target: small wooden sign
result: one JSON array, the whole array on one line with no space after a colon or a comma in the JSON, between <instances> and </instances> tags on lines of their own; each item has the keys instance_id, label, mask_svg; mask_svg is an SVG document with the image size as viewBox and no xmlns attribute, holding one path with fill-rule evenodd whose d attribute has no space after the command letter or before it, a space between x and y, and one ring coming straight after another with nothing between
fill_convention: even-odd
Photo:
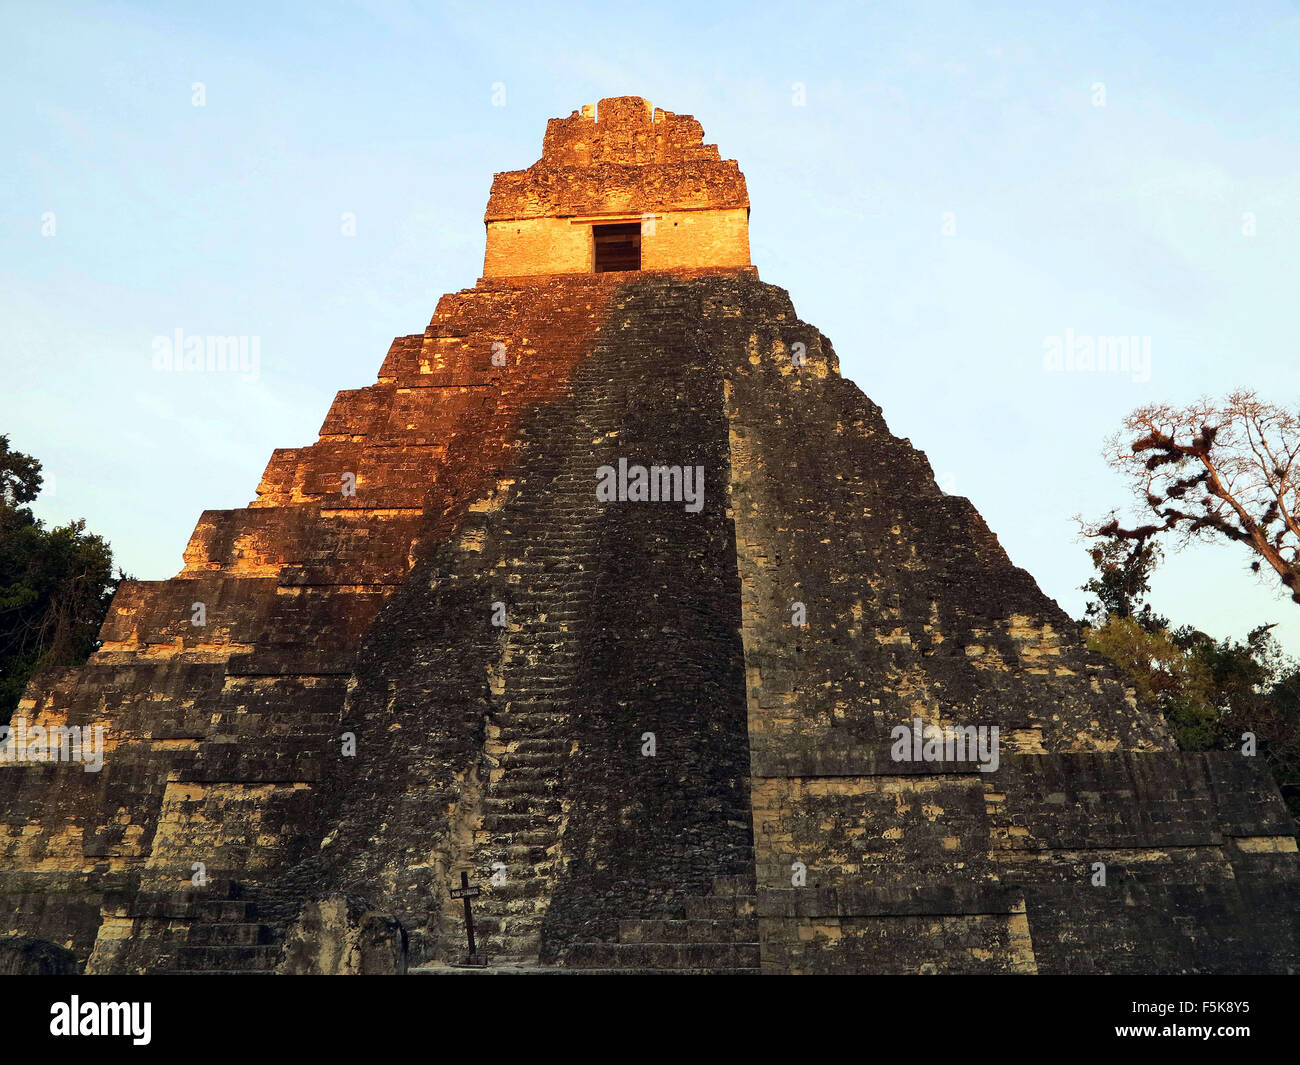
<instances>
[{"instance_id":1,"label":"small wooden sign","mask_svg":"<svg viewBox=\"0 0 1300 1065\"><path fill-rule=\"evenodd\" d=\"M468 952L466 959L461 965L473 967L486 967L486 959L477 953L475 944L472 913L470 899L480 896L480 888L468 884L468 873L463 870L460 874L460 887L449 889L450 896L454 899L459 899L463 900Z\"/></svg>"}]
</instances>

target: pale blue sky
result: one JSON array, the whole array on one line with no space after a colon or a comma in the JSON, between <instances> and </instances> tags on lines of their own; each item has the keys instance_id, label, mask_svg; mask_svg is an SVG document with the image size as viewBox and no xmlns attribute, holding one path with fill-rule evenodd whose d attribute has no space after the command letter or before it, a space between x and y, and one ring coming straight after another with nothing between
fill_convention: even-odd
<instances>
[{"instance_id":1,"label":"pale blue sky","mask_svg":"<svg viewBox=\"0 0 1300 1065\"><path fill-rule=\"evenodd\" d=\"M583 4L221 4L176 11L154 4L5 3L0 59L0 288L1 432L43 461L54 485L36 509L51 522L84 516L138 578L170 577L201 509L246 505L274 447L311 443L336 390L371 384L392 336L422 332L441 293L472 285L482 269L483 211L492 173L533 163L548 119L609 95L634 94L696 118L749 179L753 258L765 280L789 289L800 315L832 338L845 373L883 407L890 426L926 452L946 489L971 497L1016 562L1077 617L1089 566L1070 515L1101 513L1124 496L1099 456L1103 438L1133 406L1252 386L1279 402L1300 399L1294 320L1300 235L1300 8L1295 3L1058 5L1039 13L1015 5ZM1300 654L1300 610L1247 573L1244 553L1220 545L1173 558L1156 581L1156 607L1221 637L1275 620L1290 651ZM173 332L260 337L260 380L153 372L152 339ZM1151 376L1043 372L1044 339L1067 334L1150 337ZM357 236L340 235L342 213L356 214ZM206 106L192 106L193 82L205 85ZM493 83L505 84L505 107L492 106ZM806 85L806 106L793 105L793 83ZM1255 214L1256 235L1243 236L1243 213ZM54 212L56 234L41 236L44 214Z\"/></svg>"}]
</instances>

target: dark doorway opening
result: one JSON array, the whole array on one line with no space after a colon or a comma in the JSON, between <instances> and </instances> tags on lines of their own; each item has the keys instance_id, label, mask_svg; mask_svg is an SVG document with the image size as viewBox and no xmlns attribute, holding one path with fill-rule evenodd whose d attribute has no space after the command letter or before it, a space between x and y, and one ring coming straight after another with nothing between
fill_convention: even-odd
<instances>
[{"instance_id":1,"label":"dark doorway opening","mask_svg":"<svg viewBox=\"0 0 1300 1065\"><path fill-rule=\"evenodd\" d=\"M594 225L593 233L595 251L594 272L641 270L641 223L634 222L622 224Z\"/></svg>"}]
</instances>

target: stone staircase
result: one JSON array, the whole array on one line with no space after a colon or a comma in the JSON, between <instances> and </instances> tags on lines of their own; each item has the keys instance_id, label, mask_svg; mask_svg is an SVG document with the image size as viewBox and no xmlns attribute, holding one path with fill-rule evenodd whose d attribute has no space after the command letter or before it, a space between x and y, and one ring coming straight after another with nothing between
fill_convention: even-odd
<instances>
[{"instance_id":1,"label":"stone staircase","mask_svg":"<svg viewBox=\"0 0 1300 1065\"><path fill-rule=\"evenodd\" d=\"M564 864L565 811L559 797L575 746L575 697L588 689L577 631L598 592L590 565L609 526L606 506L594 498L596 467L615 462L627 449L626 405L640 383L644 366L661 357L656 345L668 342L687 350L684 337L694 319L691 288L666 277L657 282L657 303L644 314L659 323L653 339L637 345L622 336L597 338L595 352L576 366L568 390L574 401L531 425L515 467L523 473L512 492L509 532L500 540L501 575L509 577L509 617L522 628L509 634L509 653L501 668L501 708L489 726L486 753L496 762L486 794L474 858L485 877L493 862L507 863L507 883L485 888L474 909L481 949L492 965L536 965L542 922ZM654 921L622 920L617 942L577 944L567 966L598 970L757 971L759 966L753 883L718 877L711 895L681 900L678 913ZM613 343L622 354L616 363L601 352ZM491 543L491 514L484 515L484 542Z\"/></svg>"},{"instance_id":2,"label":"stone staircase","mask_svg":"<svg viewBox=\"0 0 1300 1065\"><path fill-rule=\"evenodd\" d=\"M153 947L163 964L157 971L170 975L215 974L271 974L278 963L282 948L274 929L259 920L257 903L246 896L245 886L234 880L214 879L204 888L189 888L173 892L141 891L133 899L132 916L150 921L165 921L165 925L153 938Z\"/></svg>"},{"instance_id":3,"label":"stone staircase","mask_svg":"<svg viewBox=\"0 0 1300 1065\"><path fill-rule=\"evenodd\" d=\"M755 886L752 876L715 877L711 895L686 897L675 915L666 919L627 919L620 921L616 942L579 943L570 948L565 959L566 968L593 971L671 972L701 974L759 974L760 964Z\"/></svg>"},{"instance_id":4,"label":"stone staircase","mask_svg":"<svg viewBox=\"0 0 1300 1065\"><path fill-rule=\"evenodd\" d=\"M475 855L486 875L495 861L506 864L506 883L487 887L475 907L482 954L503 962L535 960L540 948L542 922L556 879L563 870L562 841L565 813L556 792L574 747L572 717L575 694L583 690L577 628L593 592L593 574L584 567L600 538L603 507L594 497L596 463L590 443L617 427L598 380L579 366L571 390L581 398L576 410L536 424L537 437L525 444L538 457L518 464L526 472L516 487L510 530L501 536L502 557L511 559L500 570L510 580L502 594L513 626L501 678L501 708L489 728L485 753L496 763L486 795Z\"/></svg>"}]
</instances>

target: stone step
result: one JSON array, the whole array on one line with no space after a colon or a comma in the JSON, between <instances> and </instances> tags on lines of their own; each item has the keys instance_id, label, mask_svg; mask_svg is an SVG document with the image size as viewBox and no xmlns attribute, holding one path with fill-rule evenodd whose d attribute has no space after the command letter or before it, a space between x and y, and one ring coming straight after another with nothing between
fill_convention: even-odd
<instances>
[{"instance_id":1,"label":"stone step","mask_svg":"<svg viewBox=\"0 0 1300 1065\"><path fill-rule=\"evenodd\" d=\"M197 923L191 926L187 940L187 946L253 946L269 944L273 938L272 929L267 926L255 923L235 923L229 924L207 923Z\"/></svg>"},{"instance_id":2,"label":"stone step","mask_svg":"<svg viewBox=\"0 0 1300 1065\"><path fill-rule=\"evenodd\" d=\"M517 830L528 831L541 831L544 825L554 826L557 832L561 816L558 812L548 815L542 815L526 813L502 812L489 811L484 814L483 828L493 834L510 834Z\"/></svg>"},{"instance_id":3,"label":"stone step","mask_svg":"<svg viewBox=\"0 0 1300 1065\"><path fill-rule=\"evenodd\" d=\"M756 896L730 896L717 896L689 897L684 900L685 917L690 920L713 920L725 918L750 917L756 914Z\"/></svg>"},{"instance_id":4,"label":"stone step","mask_svg":"<svg viewBox=\"0 0 1300 1065\"><path fill-rule=\"evenodd\" d=\"M536 862L525 861L507 862L506 879L504 883L489 886L488 892L496 892L508 884L530 881L537 878L553 877L557 862L543 858ZM479 897L484 900L484 905L489 904L490 894L486 893ZM501 860L497 858L492 861Z\"/></svg>"},{"instance_id":5,"label":"stone step","mask_svg":"<svg viewBox=\"0 0 1300 1065\"><path fill-rule=\"evenodd\" d=\"M526 691L513 695L501 717L508 722L521 722L525 721L534 726L561 726L571 723L571 717L566 708L573 702L569 699L559 700L547 697L542 697Z\"/></svg>"},{"instance_id":6,"label":"stone step","mask_svg":"<svg viewBox=\"0 0 1300 1065\"><path fill-rule=\"evenodd\" d=\"M565 697L580 673L575 666L573 675L568 677L552 675L545 677L529 675L526 689L514 689L514 699L522 697L544 698L549 697L568 706L573 700ZM507 680L507 688L511 687Z\"/></svg>"},{"instance_id":7,"label":"stone step","mask_svg":"<svg viewBox=\"0 0 1300 1065\"><path fill-rule=\"evenodd\" d=\"M231 970L248 968L257 969L274 969L281 955L281 947L277 945L231 946L198 945L181 947L177 953L177 967L182 969Z\"/></svg>"},{"instance_id":8,"label":"stone step","mask_svg":"<svg viewBox=\"0 0 1300 1065\"><path fill-rule=\"evenodd\" d=\"M718 943L751 942L757 940L757 922L749 917L713 920L662 920L624 919L619 922L618 939L620 943Z\"/></svg>"},{"instance_id":9,"label":"stone step","mask_svg":"<svg viewBox=\"0 0 1300 1065\"><path fill-rule=\"evenodd\" d=\"M541 769L548 766L558 771L569 757L553 752L541 752L541 750L524 750L524 752L510 752L497 755L497 769L506 770L506 776L493 785L493 792L503 784L513 785L524 784L531 788L539 788L539 797L545 798L546 787L542 787L530 775L528 779L515 780L511 771L517 769ZM508 791L501 794L508 795Z\"/></svg>"},{"instance_id":10,"label":"stone step","mask_svg":"<svg viewBox=\"0 0 1300 1065\"><path fill-rule=\"evenodd\" d=\"M720 876L713 878L713 894L721 896L727 895L757 896L756 878L751 874L744 874L731 876Z\"/></svg>"},{"instance_id":11,"label":"stone step","mask_svg":"<svg viewBox=\"0 0 1300 1065\"><path fill-rule=\"evenodd\" d=\"M484 801L484 822L502 817L524 816L535 817L558 815L562 809L560 800L546 797L539 793L500 796L490 795Z\"/></svg>"},{"instance_id":12,"label":"stone step","mask_svg":"<svg viewBox=\"0 0 1300 1065\"><path fill-rule=\"evenodd\" d=\"M522 752L514 752L502 756L502 762L508 761L511 767L525 767L554 768L563 764L564 759L552 753Z\"/></svg>"},{"instance_id":13,"label":"stone step","mask_svg":"<svg viewBox=\"0 0 1300 1065\"><path fill-rule=\"evenodd\" d=\"M125 897L119 902L131 916L179 919L190 918L204 920L209 913L220 912L238 913L241 918L249 913L252 904L229 893L233 890L230 881L209 883L218 885L214 894L209 888L191 888L174 891L141 891Z\"/></svg>"},{"instance_id":14,"label":"stone step","mask_svg":"<svg viewBox=\"0 0 1300 1065\"><path fill-rule=\"evenodd\" d=\"M514 740L538 740L553 744L562 743L566 740L572 740L573 726L571 715L555 713L551 711L538 711L519 702L512 702L494 718L493 723L499 730L503 741Z\"/></svg>"},{"instance_id":15,"label":"stone step","mask_svg":"<svg viewBox=\"0 0 1300 1065\"><path fill-rule=\"evenodd\" d=\"M537 868L554 864L553 860L548 853L547 847L543 845L518 843L512 841L502 849L504 856L507 860L507 865L512 867L516 865Z\"/></svg>"},{"instance_id":16,"label":"stone step","mask_svg":"<svg viewBox=\"0 0 1300 1065\"><path fill-rule=\"evenodd\" d=\"M534 900L547 894L547 877L520 877L508 878L505 884L492 886L489 892L480 897L482 907L491 907L497 899L507 905L522 900Z\"/></svg>"},{"instance_id":17,"label":"stone step","mask_svg":"<svg viewBox=\"0 0 1300 1065\"><path fill-rule=\"evenodd\" d=\"M570 948L565 960L567 966L600 969L621 969L632 968L649 970L700 969L718 970L760 968L759 943L747 943L694 943L682 944L660 943L598 943L576 944Z\"/></svg>"},{"instance_id":18,"label":"stone step","mask_svg":"<svg viewBox=\"0 0 1300 1065\"><path fill-rule=\"evenodd\" d=\"M509 771L511 767L505 765L507 775L491 786L490 798L500 801L516 798L545 801L553 801L558 783L534 774L525 779L517 779L514 773Z\"/></svg>"},{"instance_id":19,"label":"stone step","mask_svg":"<svg viewBox=\"0 0 1300 1065\"><path fill-rule=\"evenodd\" d=\"M557 833L553 830L549 831L534 830L530 831L517 831L510 834L511 845L548 848L556 843Z\"/></svg>"},{"instance_id":20,"label":"stone step","mask_svg":"<svg viewBox=\"0 0 1300 1065\"><path fill-rule=\"evenodd\" d=\"M558 737L552 738L530 737L517 740L513 749L507 752L508 756L520 753L553 753L567 755L571 745L569 740Z\"/></svg>"},{"instance_id":21,"label":"stone step","mask_svg":"<svg viewBox=\"0 0 1300 1065\"><path fill-rule=\"evenodd\" d=\"M497 742L507 746L525 741L545 742L556 746L551 751L556 757L567 758L573 742L572 727L569 723L553 724L530 721L525 715L498 715L494 723L498 731ZM525 749L523 753L543 753L540 749L534 750Z\"/></svg>"},{"instance_id":22,"label":"stone step","mask_svg":"<svg viewBox=\"0 0 1300 1065\"><path fill-rule=\"evenodd\" d=\"M529 738L559 740L572 739L572 717L566 710L556 708L557 704L552 700L547 701L544 709L538 709L537 705L528 701L529 695L517 695L497 714L494 722L504 735L519 739Z\"/></svg>"},{"instance_id":23,"label":"stone step","mask_svg":"<svg viewBox=\"0 0 1300 1065\"><path fill-rule=\"evenodd\" d=\"M564 764L564 760L552 756L544 757L533 754L526 753L521 757L510 756L508 760L510 764L506 768L510 771L512 778L519 782L528 781L539 774L551 773L558 767Z\"/></svg>"},{"instance_id":24,"label":"stone step","mask_svg":"<svg viewBox=\"0 0 1300 1065\"><path fill-rule=\"evenodd\" d=\"M193 902L219 900L238 899L242 897L244 887L237 881L223 878L219 879L209 879L202 887L190 885L179 885L174 888L161 889L157 887L141 889L130 896L136 901L142 903L163 902L188 904Z\"/></svg>"},{"instance_id":25,"label":"stone step","mask_svg":"<svg viewBox=\"0 0 1300 1065\"><path fill-rule=\"evenodd\" d=\"M194 919L199 922L224 924L243 923L255 919L258 912L256 904L245 900L210 900L196 904L194 910Z\"/></svg>"},{"instance_id":26,"label":"stone step","mask_svg":"<svg viewBox=\"0 0 1300 1065\"><path fill-rule=\"evenodd\" d=\"M512 966L508 964L499 966L490 964L486 967L430 967L410 970L408 974L421 976L526 975L619 976L666 975L696 976L701 975L762 975L759 968L716 969L678 969L668 970L627 968L623 969L580 968L574 967L544 967L533 965Z\"/></svg>"}]
</instances>

